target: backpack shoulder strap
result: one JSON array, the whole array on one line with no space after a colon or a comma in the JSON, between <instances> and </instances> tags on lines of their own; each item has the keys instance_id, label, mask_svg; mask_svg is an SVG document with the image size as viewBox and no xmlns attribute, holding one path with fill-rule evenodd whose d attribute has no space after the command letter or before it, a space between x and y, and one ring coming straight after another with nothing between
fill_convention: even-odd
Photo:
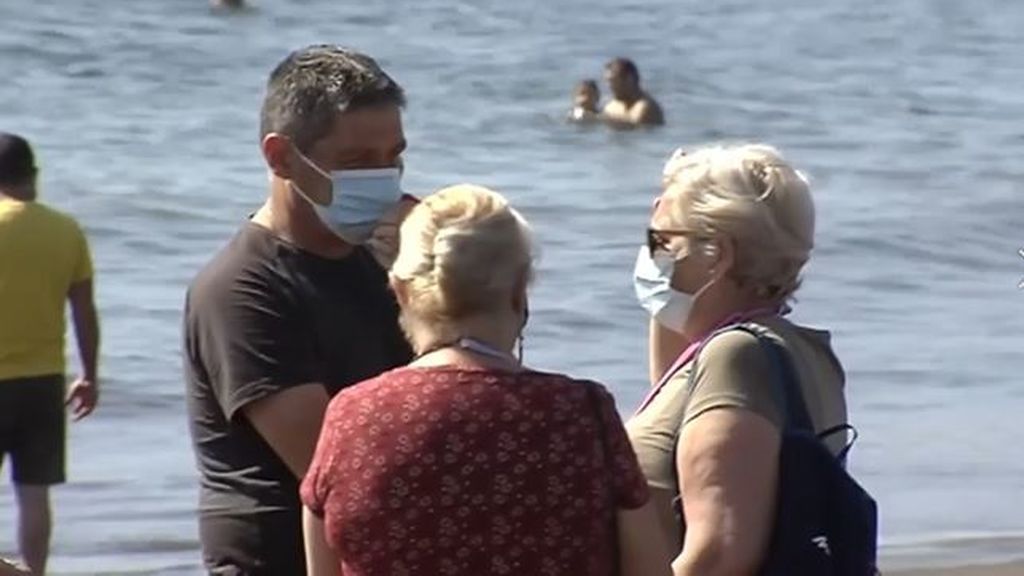
<instances>
[{"instance_id":1,"label":"backpack shoulder strap","mask_svg":"<svg viewBox=\"0 0 1024 576\"><path fill-rule=\"evenodd\" d=\"M780 344L764 333L764 329L751 324L741 324L734 327L755 337L768 359L771 370L770 378L772 388L782 414L783 426L788 429L796 429L814 436L814 425L804 399L804 393L800 386L800 378L790 356Z\"/></svg>"},{"instance_id":2,"label":"backpack shoulder strap","mask_svg":"<svg viewBox=\"0 0 1024 576\"><path fill-rule=\"evenodd\" d=\"M722 333L734 330L742 330L755 338L769 359L771 384L778 408L781 412L784 428L802 430L814 436L814 428L807 411L794 369L786 351L751 324L736 324L721 328L709 336L693 358L687 382L687 390L693 392L700 354L705 346L716 336ZM681 502L681 495L677 494L673 501L673 507L677 520L686 529ZM672 475L677 476L676 462L680 432L678 428L672 442Z\"/></svg>"},{"instance_id":3,"label":"backpack shoulder strap","mask_svg":"<svg viewBox=\"0 0 1024 576\"><path fill-rule=\"evenodd\" d=\"M788 351L765 334L761 328L749 323L744 323L728 327L712 335L708 340L720 333L733 330L740 330L753 336L757 341L769 360L771 385L781 414L785 429L802 431L814 435L815 430L804 400L797 375ZM692 391L694 375L697 371L691 369L689 386Z\"/></svg>"}]
</instances>

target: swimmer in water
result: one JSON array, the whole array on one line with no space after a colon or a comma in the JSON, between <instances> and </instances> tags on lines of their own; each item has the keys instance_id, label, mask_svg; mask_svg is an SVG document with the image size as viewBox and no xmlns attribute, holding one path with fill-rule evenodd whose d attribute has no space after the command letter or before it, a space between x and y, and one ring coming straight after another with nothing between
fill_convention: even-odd
<instances>
[{"instance_id":1,"label":"swimmer in water","mask_svg":"<svg viewBox=\"0 0 1024 576\"><path fill-rule=\"evenodd\" d=\"M569 113L568 120L572 122L592 122L598 120L600 116L600 112L598 108L600 93L597 83L593 80L588 79L580 82L575 88L573 98L573 107Z\"/></svg>"},{"instance_id":2,"label":"swimmer in water","mask_svg":"<svg viewBox=\"0 0 1024 576\"><path fill-rule=\"evenodd\" d=\"M636 126L652 126L664 124L663 112L659 104L641 88L639 72L635 64L627 58L616 58L605 65L605 77L614 98L605 106L602 115L605 120L614 125L625 127Z\"/></svg>"},{"instance_id":3,"label":"swimmer in water","mask_svg":"<svg viewBox=\"0 0 1024 576\"><path fill-rule=\"evenodd\" d=\"M245 4L244 0L210 0L211 7L215 9L232 10L237 10L245 8Z\"/></svg>"}]
</instances>

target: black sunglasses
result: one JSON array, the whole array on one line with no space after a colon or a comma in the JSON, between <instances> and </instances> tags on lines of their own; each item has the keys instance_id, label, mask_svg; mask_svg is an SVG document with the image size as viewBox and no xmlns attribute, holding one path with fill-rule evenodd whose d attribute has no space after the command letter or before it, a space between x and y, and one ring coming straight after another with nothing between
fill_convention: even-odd
<instances>
[{"instance_id":1,"label":"black sunglasses","mask_svg":"<svg viewBox=\"0 0 1024 576\"><path fill-rule=\"evenodd\" d=\"M646 244L652 257L657 251L670 252L669 245L673 237L697 237L696 233L692 231L647 228L646 233Z\"/></svg>"}]
</instances>

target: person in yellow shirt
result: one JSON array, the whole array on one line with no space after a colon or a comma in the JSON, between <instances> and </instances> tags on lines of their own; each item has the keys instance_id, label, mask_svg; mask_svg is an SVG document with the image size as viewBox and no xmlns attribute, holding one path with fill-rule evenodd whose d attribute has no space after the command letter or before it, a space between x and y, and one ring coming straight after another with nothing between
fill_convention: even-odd
<instances>
[{"instance_id":1,"label":"person in yellow shirt","mask_svg":"<svg viewBox=\"0 0 1024 576\"><path fill-rule=\"evenodd\" d=\"M69 406L75 421L92 413L98 401L97 360L99 345L98 317L93 298L93 273L87 240L77 223L71 218L37 202L37 169L30 144L20 136L0 132L0 466L9 454L19 510L19 544L21 553L32 574L44 575L48 555L51 526L49 487L65 481L65 403ZM66 391L64 350L65 300L70 303L83 374Z\"/></svg>"}]
</instances>

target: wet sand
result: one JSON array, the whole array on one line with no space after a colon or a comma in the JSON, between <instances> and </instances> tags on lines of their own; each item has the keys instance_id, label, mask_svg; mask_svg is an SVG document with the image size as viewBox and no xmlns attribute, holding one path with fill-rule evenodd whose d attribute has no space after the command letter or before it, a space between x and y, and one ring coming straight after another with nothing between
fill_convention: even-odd
<instances>
[{"instance_id":1,"label":"wet sand","mask_svg":"<svg viewBox=\"0 0 1024 576\"><path fill-rule=\"evenodd\" d=\"M985 566L979 566L943 569L923 569L900 571L884 572L883 576L1024 576L1024 562L1016 562L1016 563Z\"/></svg>"}]
</instances>

